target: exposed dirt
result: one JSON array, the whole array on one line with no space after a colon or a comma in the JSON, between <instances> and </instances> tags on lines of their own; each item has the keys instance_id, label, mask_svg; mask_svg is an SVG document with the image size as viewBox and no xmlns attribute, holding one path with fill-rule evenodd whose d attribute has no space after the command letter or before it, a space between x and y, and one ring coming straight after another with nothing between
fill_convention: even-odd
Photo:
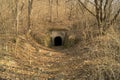
<instances>
[{"instance_id":1,"label":"exposed dirt","mask_svg":"<svg viewBox=\"0 0 120 80\"><path fill-rule=\"evenodd\" d=\"M120 55L120 50L119 39L114 38L110 37L110 33L109 35L101 36L102 37L97 37L93 40L83 41L81 41L72 47L65 49L61 48L63 47L57 47L49 48L39 45L41 44L36 43L34 39L30 36L28 36L22 35L17 38L17 42L13 39L7 39L6 42L6 46L8 46L2 49L1 48L0 61L0 78L4 80L51 80L119 80L120 78L120 59L119 61Z\"/></svg>"}]
</instances>

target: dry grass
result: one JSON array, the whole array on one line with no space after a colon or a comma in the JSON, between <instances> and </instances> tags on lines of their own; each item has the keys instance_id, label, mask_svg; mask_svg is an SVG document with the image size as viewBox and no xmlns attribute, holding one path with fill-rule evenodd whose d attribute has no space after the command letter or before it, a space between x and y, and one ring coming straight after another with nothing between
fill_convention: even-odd
<instances>
[{"instance_id":1,"label":"dry grass","mask_svg":"<svg viewBox=\"0 0 120 80\"><path fill-rule=\"evenodd\" d=\"M93 37L85 37L83 34L83 37L77 44L72 47L62 50L56 50L47 48L39 44L29 35L30 36L26 38L24 35L20 36L19 35L18 41L17 52L16 54L14 50L15 48L15 42L10 40L7 42L10 42L6 45L9 47L7 53L5 52L2 53L1 57L1 64L0 62L1 68L1 76L2 78L11 79L20 79L18 80L25 79L43 79L41 80L50 79L55 79L64 80L68 79L73 80L107 80L105 79L112 80L119 80L120 76L119 77L120 71L120 45L119 40L120 40L116 32L111 28L110 31L108 31L106 35ZM7 58L2 58L5 56ZM87 35L88 33L84 34Z\"/></svg>"},{"instance_id":2,"label":"dry grass","mask_svg":"<svg viewBox=\"0 0 120 80\"><path fill-rule=\"evenodd\" d=\"M38 4L37 1L33 4L33 8L31 18L31 34L27 35L27 36L24 34L26 30L27 23L26 18L27 20L27 12L26 8L27 8L26 4L20 16L20 20L19 29L17 39L17 44L16 41L16 34L15 17L12 12L9 14L11 15L0 16L0 70L0 79L13 80L119 80L120 78L120 33L118 29L116 29L116 25L112 25L111 25L110 29L108 29L104 35L99 35L99 32L95 24L95 19L90 15L86 13L84 17L84 18L79 21L74 19L70 21L66 20L66 16L64 14L64 5L63 7L62 2L61 0L60 15L60 20L56 20L51 23L46 20L48 15L46 7L47 4L39 6L41 10L41 6L42 6L43 9L39 12L39 8L36 8ZM70 34L74 33L77 37L77 43L72 46L68 48L62 49L47 48L47 47L41 45L43 42L40 40L45 36L48 29L53 28L57 28L55 27L63 28L67 28L72 33ZM10 8L14 9L15 4L10 7L5 7L8 11L12 10ZM6 6L12 3L9 2L6 3L7 0L3 0L3 1ZM7 14L7 12L6 12L5 12L0 15ZM25 2L27 4L26 0L24 0ZM4 6L2 7L2 11L4 7ZM38 12L41 14L36 14ZM120 25L118 24L117 24L118 27ZM80 16L81 18L84 16Z\"/></svg>"}]
</instances>

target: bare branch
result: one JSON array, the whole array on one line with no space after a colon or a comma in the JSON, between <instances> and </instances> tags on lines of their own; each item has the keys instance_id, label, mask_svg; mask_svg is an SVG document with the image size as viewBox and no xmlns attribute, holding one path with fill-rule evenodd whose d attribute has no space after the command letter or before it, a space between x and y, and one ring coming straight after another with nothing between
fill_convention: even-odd
<instances>
[{"instance_id":1,"label":"bare branch","mask_svg":"<svg viewBox=\"0 0 120 80\"><path fill-rule=\"evenodd\" d=\"M78 0L78 1L88 12L94 16L96 16L93 12L88 9L83 3L83 2L80 1L82 0Z\"/></svg>"},{"instance_id":2,"label":"bare branch","mask_svg":"<svg viewBox=\"0 0 120 80\"><path fill-rule=\"evenodd\" d=\"M120 13L120 7L119 9L111 21L111 23L112 25L115 20L116 20Z\"/></svg>"},{"instance_id":3,"label":"bare branch","mask_svg":"<svg viewBox=\"0 0 120 80\"><path fill-rule=\"evenodd\" d=\"M110 19L112 6L113 0L110 0L108 6L108 11L109 9L108 13L107 18Z\"/></svg>"},{"instance_id":4,"label":"bare branch","mask_svg":"<svg viewBox=\"0 0 120 80\"><path fill-rule=\"evenodd\" d=\"M95 4L96 13L96 17L98 24L99 28L100 26L100 8L98 2L98 0L94 0Z\"/></svg>"},{"instance_id":5,"label":"bare branch","mask_svg":"<svg viewBox=\"0 0 120 80\"><path fill-rule=\"evenodd\" d=\"M106 0L104 7L104 15L103 19L105 20L107 15L106 10L106 8L108 4L108 0Z\"/></svg>"},{"instance_id":6,"label":"bare branch","mask_svg":"<svg viewBox=\"0 0 120 80\"><path fill-rule=\"evenodd\" d=\"M28 29L27 30L29 31L31 27L30 25L31 23L30 19L31 15L32 6L33 2L33 0L28 0Z\"/></svg>"},{"instance_id":7,"label":"bare branch","mask_svg":"<svg viewBox=\"0 0 120 80\"><path fill-rule=\"evenodd\" d=\"M94 6L95 6L95 4L89 0L88 2Z\"/></svg>"},{"instance_id":8,"label":"bare branch","mask_svg":"<svg viewBox=\"0 0 120 80\"><path fill-rule=\"evenodd\" d=\"M100 11L100 19L102 23L103 17L103 9L102 8L103 4L103 0L100 0L100 7L99 5Z\"/></svg>"}]
</instances>

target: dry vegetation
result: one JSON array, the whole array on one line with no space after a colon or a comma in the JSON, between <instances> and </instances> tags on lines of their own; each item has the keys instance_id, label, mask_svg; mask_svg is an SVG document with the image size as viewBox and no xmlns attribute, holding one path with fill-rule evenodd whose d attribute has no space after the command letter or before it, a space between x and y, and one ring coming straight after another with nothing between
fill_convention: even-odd
<instances>
[{"instance_id":1,"label":"dry vegetation","mask_svg":"<svg viewBox=\"0 0 120 80\"><path fill-rule=\"evenodd\" d=\"M119 17L120 9L120 0L63 0L0 0L0 80L120 80L120 15ZM45 42L41 39L46 38L47 31L51 28L64 28L69 30L70 34L74 33L76 36L76 40L75 44L69 47L63 49L54 47L55 48L49 48L42 45Z\"/></svg>"}]
</instances>

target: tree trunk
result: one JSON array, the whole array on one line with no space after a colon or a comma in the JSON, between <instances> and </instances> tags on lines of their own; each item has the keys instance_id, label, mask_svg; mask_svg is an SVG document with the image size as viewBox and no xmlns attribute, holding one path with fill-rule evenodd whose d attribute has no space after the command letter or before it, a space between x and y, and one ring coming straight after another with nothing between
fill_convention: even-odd
<instances>
[{"instance_id":1,"label":"tree trunk","mask_svg":"<svg viewBox=\"0 0 120 80\"><path fill-rule=\"evenodd\" d=\"M57 12L57 18L58 20L58 15L59 15L58 13L59 1L60 0L56 0L56 4L57 4L56 8Z\"/></svg>"},{"instance_id":2,"label":"tree trunk","mask_svg":"<svg viewBox=\"0 0 120 80\"><path fill-rule=\"evenodd\" d=\"M52 22L52 6L53 0L49 0L49 12L50 22Z\"/></svg>"}]
</instances>

